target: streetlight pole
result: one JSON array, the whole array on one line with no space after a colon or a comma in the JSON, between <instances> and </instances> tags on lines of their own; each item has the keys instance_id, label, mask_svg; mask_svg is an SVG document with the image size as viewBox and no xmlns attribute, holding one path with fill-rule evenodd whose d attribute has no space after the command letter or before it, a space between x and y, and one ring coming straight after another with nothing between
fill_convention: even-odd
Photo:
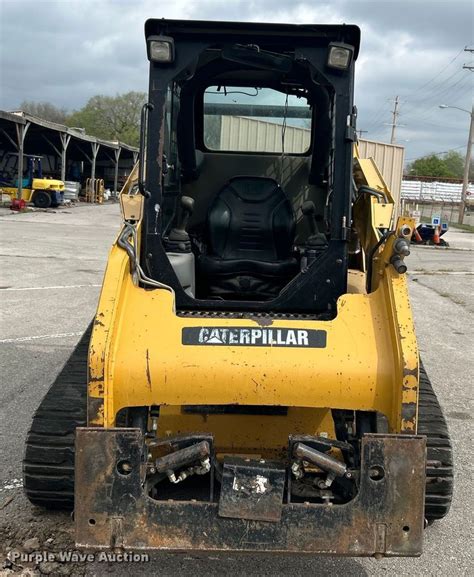
<instances>
[{"instance_id":1,"label":"streetlight pole","mask_svg":"<svg viewBox=\"0 0 474 577\"><path fill-rule=\"evenodd\" d=\"M474 104L472 110L470 114L470 125L469 136L467 145L465 162L463 180L463 184L461 198L460 211L458 221L459 224L463 224L464 215L469 181L469 176L472 144L474 137Z\"/></svg>"},{"instance_id":2,"label":"streetlight pole","mask_svg":"<svg viewBox=\"0 0 474 577\"><path fill-rule=\"evenodd\" d=\"M470 115L470 124L469 135L467 144L462 187L460 207L459 206L458 224L463 224L469 181L469 174L471 157L472 145L474 137L474 103L471 111L454 106L444 105L438 106L443 109L451 108L463 111Z\"/></svg>"}]
</instances>

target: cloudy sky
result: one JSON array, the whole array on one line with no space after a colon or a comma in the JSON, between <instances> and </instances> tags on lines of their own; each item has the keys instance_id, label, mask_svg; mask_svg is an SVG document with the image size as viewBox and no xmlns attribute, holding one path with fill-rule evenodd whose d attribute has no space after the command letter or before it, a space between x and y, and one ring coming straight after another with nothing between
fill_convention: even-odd
<instances>
[{"instance_id":1,"label":"cloudy sky","mask_svg":"<svg viewBox=\"0 0 474 577\"><path fill-rule=\"evenodd\" d=\"M462 68L464 64L473 64L474 54L464 51L465 46L474 48L473 3L469 1L405 0L390 1L340 0L328 1L307 0L0 0L0 109L14 110L22 100L49 101L61 107L72 109L81 108L90 97L98 93L112 95L131 90L147 90L147 64L143 34L143 22L150 17L267 21L302 23L352 23L362 28L362 45L356 75L356 100L359 110L359 129L366 130L365 138L387 141L390 136L391 111L394 97L399 94L401 103L397 141L406 147L406 158L411 159L427 153L456 149L463 153L467 138L469 119L466 113L453 109L440 110L438 104L446 104L470 110L472 103L474 72Z\"/></svg>"}]
</instances>

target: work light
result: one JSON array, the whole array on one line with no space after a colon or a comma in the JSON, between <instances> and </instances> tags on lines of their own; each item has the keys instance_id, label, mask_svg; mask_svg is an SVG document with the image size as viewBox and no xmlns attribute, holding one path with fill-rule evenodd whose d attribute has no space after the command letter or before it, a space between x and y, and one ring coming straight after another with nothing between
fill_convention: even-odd
<instances>
[{"instance_id":1,"label":"work light","mask_svg":"<svg viewBox=\"0 0 474 577\"><path fill-rule=\"evenodd\" d=\"M329 46L327 65L329 67L341 70L345 70L349 68L352 59L354 48L350 45L339 43L330 43Z\"/></svg>"},{"instance_id":2,"label":"work light","mask_svg":"<svg viewBox=\"0 0 474 577\"><path fill-rule=\"evenodd\" d=\"M151 61L164 64L171 63L174 61L174 43L173 38L164 36L152 36L148 38L147 46L148 58Z\"/></svg>"}]
</instances>

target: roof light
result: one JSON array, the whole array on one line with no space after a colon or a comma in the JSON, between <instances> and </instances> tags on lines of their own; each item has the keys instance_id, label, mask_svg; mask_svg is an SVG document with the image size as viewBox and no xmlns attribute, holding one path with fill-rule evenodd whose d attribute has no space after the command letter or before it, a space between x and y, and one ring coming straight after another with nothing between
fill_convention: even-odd
<instances>
[{"instance_id":1,"label":"roof light","mask_svg":"<svg viewBox=\"0 0 474 577\"><path fill-rule=\"evenodd\" d=\"M152 36L148 38L147 45L148 59L151 61L164 64L172 63L174 60L174 41L172 37L158 36Z\"/></svg>"},{"instance_id":2,"label":"roof light","mask_svg":"<svg viewBox=\"0 0 474 577\"><path fill-rule=\"evenodd\" d=\"M330 43L328 53L327 66L333 68L340 70L347 70L351 63L353 55L354 50L353 46L345 44L339 43Z\"/></svg>"}]
</instances>

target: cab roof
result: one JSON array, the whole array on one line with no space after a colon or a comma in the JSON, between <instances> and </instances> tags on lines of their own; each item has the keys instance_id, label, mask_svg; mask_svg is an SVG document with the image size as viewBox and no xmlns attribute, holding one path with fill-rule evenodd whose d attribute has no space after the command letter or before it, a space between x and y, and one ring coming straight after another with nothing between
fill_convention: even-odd
<instances>
[{"instance_id":1,"label":"cab roof","mask_svg":"<svg viewBox=\"0 0 474 577\"><path fill-rule=\"evenodd\" d=\"M214 43L227 42L242 42L248 39L249 43L257 43L264 48L290 48L294 46L326 46L331 42L342 42L354 46L354 59L356 59L359 51L360 41L360 30L358 26L352 25L293 24L217 21L183 20L170 20L164 19L148 19L145 24L145 37L156 35L172 36L176 44L182 41L202 41L209 38Z\"/></svg>"}]
</instances>

